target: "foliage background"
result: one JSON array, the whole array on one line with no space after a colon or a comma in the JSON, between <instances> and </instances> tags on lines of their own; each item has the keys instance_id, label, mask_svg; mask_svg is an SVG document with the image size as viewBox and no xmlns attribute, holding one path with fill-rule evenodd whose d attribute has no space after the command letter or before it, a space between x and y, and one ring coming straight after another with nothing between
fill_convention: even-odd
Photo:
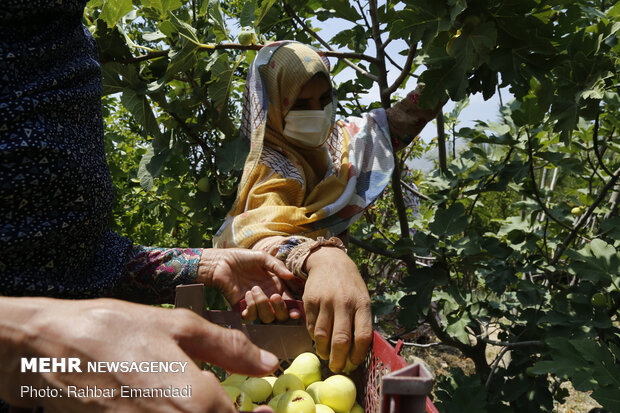
<instances>
[{"instance_id":1,"label":"foliage background","mask_svg":"<svg viewBox=\"0 0 620 413\"><path fill-rule=\"evenodd\" d=\"M231 203L248 144L238 133L239 106L246 72L258 44L277 39L293 39L313 44L339 58L334 75L347 65L355 68L356 78L338 85L340 116L358 115L373 108L387 107L417 83L426 84L420 103L431 107L446 96L460 105L437 118L437 140L397 154L398 166L391 187L352 229L353 254L371 290L376 313L397 315L399 324L384 326L403 333L427 322L440 342L458 349L476 365L474 375L456 371L438 378L435 403L442 412L549 412L567 396L561 384L569 380L577 390L588 391L608 411L620 411L620 341L618 318L620 303L620 220L618 213L620 162L619 30L620 3L602 0L458 0L356 1L192 0L91 0L84 16L85 23L98 42L103 69L106 146L117 195L113 228L138 242L151 245L208 246ZM459 113L471 94L480 92L487 98L506 87L515 98L502 106L499 122L478 122L474 128L459 127ZM408 160L434 148L440 149L436 170L428 174L400 175ZM401 180L416 183L426 197L419 215L413 216L404 209ZM329 22L340 17L356 24L327 40L312 30L313 21ZM393 41L405 41L405 67L394 64L386 46ZM380 100L367 106L359 104L359 95L376 83L381 91ZM461 153L446 152L446 139L460 138L468 144ZM486 357L489 345L503 349L494 360ZM244 40L230 37L246 26ZM395 81L388 82L388 70L399 73ZM507 366L498 362L508 352L511 360Z\"/></svg>"}]
</instances>

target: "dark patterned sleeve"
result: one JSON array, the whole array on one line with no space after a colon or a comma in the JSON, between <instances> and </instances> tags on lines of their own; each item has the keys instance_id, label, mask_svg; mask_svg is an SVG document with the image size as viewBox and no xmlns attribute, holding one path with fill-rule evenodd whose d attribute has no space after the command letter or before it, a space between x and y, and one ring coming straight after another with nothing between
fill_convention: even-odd
<instances>
[{"instance_id":1,"label":"dark patterned sleeve","mask_svg":"<svg viewBox=\"0 0 620 413\"><path fill-rule=\"evenodd\" d=\"M147 304L171 303L174 297L175 287L182 284L189 284L195 281L197 276L198 266L202 252L201 248L169 248L147 247L134 244L129 251L123 276L109 296Z\"/></svg>"}]
</instances>

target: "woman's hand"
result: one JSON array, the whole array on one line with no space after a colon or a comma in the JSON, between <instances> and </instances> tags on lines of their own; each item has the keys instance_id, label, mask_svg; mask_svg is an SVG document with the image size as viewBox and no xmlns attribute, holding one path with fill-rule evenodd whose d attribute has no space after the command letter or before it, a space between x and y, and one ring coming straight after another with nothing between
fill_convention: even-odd
<instances>
[{"instance_id":1,"label":"woman's hand","mask_svg":"<svg viewBox=\"0 0 620 413\"><path fill-rule=\"evenodd\" d=\"M281 260L263 252L244 249L230 248L232 249L204 249L200 261L197 281L218 289L232 306L236 304L244 297L248 306L243 315L245 319L254 320L257 316L264 322L271 322L275 320L284 321L290 317L298 319L299 315L294 309L289 313L283 300L291 297L282 280L289 280L294 277Z\"/></svg>"},{"instance_id":2,"label":"woman's hand","mask_svg":"<svg viewBox=\"0 0 620 413\"><path fill-rule=\"evenodd\" d=\"M317 355L324 359L329 359L329 366L332 371L339 372L344 368L348 356L353 364L358 365L363 362L372 339L372 324L369 293L356 265L343 250L332 247L321 247L307 257L306 266L308 275L303 296L308 331L316 344Z\"/></svg>"},{"instance_id":3,"label":"woman's hand","mask_svg":"<svg viewBox=\"0 0 620 413\"><path fill-rule=\"evenodd\" d=\"M169 412L235 413L235 409L214 375L198 368L191 358L207 361L236 373L259 376L269 374L278 367L277 357L254 346L242 332L213 325L190 311L182 309L171 310L108 299L86 300L59 300L43 298L18 298L0 297L0 313L4 314L0 321L0 397L12 405L24 407L43 406L46 412L71 412L86 411L96 413L143 412L147 413ZM87 371L87 363L100 361L175 362L186 363L184 373L156 373L122 372L91 373ZM21 373L21 359L33 357L62 358L79 358L82 372ZM121 385L137 389L158 389L191 387L191 397L152 398L120 397ZM81 397L67 392L70 385L78 389L93 388L114 390L115 397ZM31 397L26 389L47 389L58 389L63 397L47 398Z\"/></svg>"}]
</instances>

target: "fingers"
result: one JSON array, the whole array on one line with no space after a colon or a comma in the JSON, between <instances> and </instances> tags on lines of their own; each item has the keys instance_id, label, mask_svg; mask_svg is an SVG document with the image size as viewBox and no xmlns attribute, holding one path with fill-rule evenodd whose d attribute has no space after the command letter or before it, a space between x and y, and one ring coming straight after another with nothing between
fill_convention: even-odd
<instances>
[{"instance_id":1,"label":"fingers","mask_svg":"<svg viewBox=\"0 0 620 413\"><path fill-rule=\"evenodd\" d=\"M334 372L340 372L345 366L352 340L352 332L353 316L351 310L344 304L334 313L334 322L333 331L331 337L331 347L329 367Z\"/></svg>"},{"instance_id":2,"label":"fingers","mask_svg":"<svg viewBox=\"0 0 620 413\"><path fill-rule=\"evenodd\" d=\"M196 398L197 406L193 406L195 412L213 413L212 412L232 413L236 412L230 399L215 376L210 372L202 370L200 376L195 379L192 390L197 397Z\"/></svg>"},{"instance_id":3,"label":"fingers","mask_svg":"<svg viewBox=\"0 0 620 413\"><path fill-rule=\"evenodd\" d=\"M254 409L253 412L268 413L274 413L273 408L272 410L269 406L261 405L263 406L259 406Z\"/></svg>"},{"instance_id":4,"label":"fingers","mask_svg":"<svg viewBox=\"0 0 620 413\"><path fill-rule=\"evenodd\" d=\"M289 311L289 317L292 319L298 319L301 317L301 313L300 309L292 307ZM282 295L282 299L285 300L291 300L295 301L295 299L290 292L288 288L285 287Z\"/></svg>"},{"instance_id":5,"label":"fingers","mask_svg":"<svg viewBox=\"0 0 620 413\"><path fill-rule=\"evenodd\" d=\"M279 294L274 294L270 297L270 301L274 310L276 319L281 322L289 320L289 313L286 305L282 298Z\"/></svg>"},{"instance_id":6,"label":"fingers","mask_svg":"<svg viewBox=\"0 0 620 413\"><path fill-rule=\"evenodd\" d=\"M289 280L294 278L294 274L289 270L286 267L283 261L272 256L264 253L262 253L264 258L264 267L269 271L278 277L282 279Z\"/></svg>"},{"instance_id":7,"label":"fingers","mask_svg":"<svg viewBox=\"0 0 620 413\"><path fill-rule=\"evenodd\" d=\"M358 365L363 363L372 341L373 330L372 329L372 318L370 304L358 308L354 317L354 338L353 345L351 350L350 359L353 364Z\"/></svg>"},{"instance_id":8,"label":"fingers","mask_svg":"<svg viewBox=\"0 0 620 413\"><path fill-rule=\"evenodd\" d=\"M301 313L298 309L294 308L290 310L289 311L289 316L291 319L295 319L295 320L300 318L301 317Z\"/></svg>"},{"instance_id":9,"label":"fingers","mask_svg":"<svg viewBox=\"0 0 620 413\"><path fill-rule=\"evenodd\" d=\"M276 356L257 347L239 330L223 328L210 323L193 313L185 310L174 310L176 318L173 327L172 332L180 347L191 357L206 361L219 366L231 372L249 375L259 376L271 373L278 367L279 362Z\"/></svg>"},{"instance_id":10,"label":"fingers","mask_svg":"<svg viewBox=\"0 0 620 413\"><path fill-rule=\"evenodd\" d=\"M330 343L334 318L334 314L332 308L326 305L321 305L314 330L314 337L316 348L316 352L319 357L325 360L329 359L330 349Z\"/></svg>"},{"instance_id":11,"label":"fingers","mask_svg":"<svg viewBox=\"0 0 620 413\"><path fill-rule=\"evenodd\" d=\"M270 303L269 299L260 287L254 286L251 291L253 298L253 300L256 305L258 316L260 320L266 323L270 323L274 321L275 317L274 313L275 313L274 309Z\"/></svg>"},{"instance_id":12,"label":"fingers","mask_svg":"<svg viewBox=\"0 0 620 413\"><path fill-rule=\"evenodd\" d=\"M257 310L253 295L251 291L247 291L245 294L246 308L242 311L242 316L245 320L252 321L256 320L257 316Z\"/></svg>"},{"instance_id":13,"label":"fingers","mask_svg":"<svg viewBox=\"0 0 620 413\"><path fill-rule=\"evenodd\" d=\"M314 341L315 337L314 333L318 314L319 314L319 300L308 296L304 295L303 299L305 315L306 315L306 326L310 336Z\"/></svg>"}]
</instances>

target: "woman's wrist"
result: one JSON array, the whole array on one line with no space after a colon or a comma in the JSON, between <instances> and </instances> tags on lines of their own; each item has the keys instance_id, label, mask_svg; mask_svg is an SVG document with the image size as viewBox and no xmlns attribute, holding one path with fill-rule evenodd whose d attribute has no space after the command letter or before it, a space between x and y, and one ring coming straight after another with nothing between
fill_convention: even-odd
<instances>
[{"instance_id":1,"label":"woman's wrist","mask_svg":"<svg viewBox=\"0 0 620 413\"><path fill-rule=\"evenodd\" d=\"M309 246L308 251L302 266L302 270L307 276L311 268L314 266L342 256L347 256L347 250L343 242L339 238L334 237L327 239L320 237L313 244Z\"/></svg>"},{"instance_id":2,"label":"woman's wrist","mask_svg":"<svg viewBox=\"0 0 620 413\"><path fill-rule=\"evenodd\" d=\"M197 283L201 283L208 287L215 287L214 273L217 266L218 258L217 251L220 249L208 248L204 248L202 251L198 266L196 281Z\"/></svg>"}]
</instances>

